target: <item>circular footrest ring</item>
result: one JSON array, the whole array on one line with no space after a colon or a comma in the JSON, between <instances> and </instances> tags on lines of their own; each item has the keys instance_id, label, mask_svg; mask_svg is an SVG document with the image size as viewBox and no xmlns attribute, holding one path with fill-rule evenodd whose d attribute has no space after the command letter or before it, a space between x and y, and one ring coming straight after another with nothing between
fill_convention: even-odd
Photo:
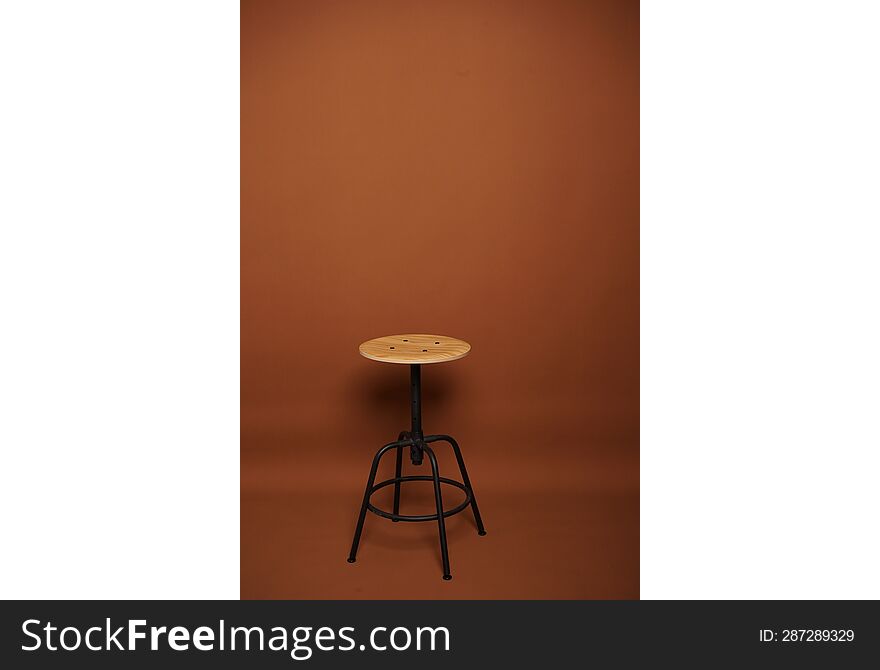
<instances>
[{"instance_id":1,"label":"circular footrest ring","mask_svg":"<svg viewBox=\"0 0 880 670\"><path fill-rule=\"evenodd\" d=\"M376 515L396 521L415 522L438 520L438 514L420 515L404 515L391 513L373 506L368 499L367 508ZM451 509L443 511L443 517L449 517L466 509L471 503L473 499L473 492L462 483L445 477L439 477L440 482L454 486L464 491L466 496L465 501ZM399 482L416 481L434 481L433 476L421 475L415 475L389 479L374 485L370 491L370 497L379 489Z\"/></svg>"}]
</instances>

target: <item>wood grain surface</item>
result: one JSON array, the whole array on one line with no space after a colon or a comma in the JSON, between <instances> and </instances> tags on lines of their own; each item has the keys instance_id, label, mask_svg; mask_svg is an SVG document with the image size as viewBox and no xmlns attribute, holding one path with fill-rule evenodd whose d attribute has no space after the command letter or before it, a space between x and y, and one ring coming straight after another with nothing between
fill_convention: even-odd
<instances>
[{"instance_id":1,"label":"wood grain surface","mask_svg":"<svg viewBox=\"0 0 880 670\"><path fill-rule=\"evenodd\" d=\"M403 364L424 364L446 362L461 358L468 354L471 348L469 344L463 340L441 335L419 334L404 334L380 337L362 343L359 347L360 354L365 357L376 361Z\"/></svg>"}]
</instances>

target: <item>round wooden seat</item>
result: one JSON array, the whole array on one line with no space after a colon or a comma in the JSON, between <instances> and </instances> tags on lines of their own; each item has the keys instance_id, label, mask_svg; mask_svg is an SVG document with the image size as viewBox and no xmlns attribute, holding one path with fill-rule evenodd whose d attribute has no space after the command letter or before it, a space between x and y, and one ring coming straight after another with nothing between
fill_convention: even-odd
<instances>
[{"instance_id":1,"label":"round wooden seat","mask_svg":"<svg viewBox=\"0 0 880 670\"><path fill-rule=\"evenodd\" d=\"M463 340L441 335L417 334L401 334L382 337L366 341L359 346L359 351L362 356L376 361L403 364L424 364L444 362L458 359L467 355L471 348L469 344Z\"/></svg>"}]
</instances>

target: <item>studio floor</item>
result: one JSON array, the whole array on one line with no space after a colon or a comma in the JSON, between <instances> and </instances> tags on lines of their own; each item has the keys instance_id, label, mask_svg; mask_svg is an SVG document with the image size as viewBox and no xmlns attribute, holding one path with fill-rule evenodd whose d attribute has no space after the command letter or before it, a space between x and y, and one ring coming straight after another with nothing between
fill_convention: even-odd
<instances>
[{"instance_id":1,"label":"studio floor","mask_svg":"<svg viewBox=\"0 0 880 670\"><path fill-rule=\"evenodd\" d=\"M584 471L567 469L564 463L545 460L530 471L521 467L494 468L491 462L468 456L467 445L462 444L488 535L479 537L469 509L446 520L453 581L443 582L436 522L396 523L368 513L356 564L346 562L371 456L366 451L358 469L353 462L335 469L323 487L294 485L315 480L308 475L314 464L290 462L280 467L276 477L243 475L241 502L241 598L246 599L637 599L639 595L639 484L617 468ZM414 482L402 485L401 513L424 514L432 512L433 496L431 482ZM391 510L391 486L374 494L374 505ZM460 490L444 487L446 509L464 499ZM457 478L453 459L441 453L441 474ZM417 468L406 462L403 474L429 473L428 463ZM385 458L379 477L390 476L394 455ZM301 476L284 476L285 469Z\"/></svg>"}]
</instances>

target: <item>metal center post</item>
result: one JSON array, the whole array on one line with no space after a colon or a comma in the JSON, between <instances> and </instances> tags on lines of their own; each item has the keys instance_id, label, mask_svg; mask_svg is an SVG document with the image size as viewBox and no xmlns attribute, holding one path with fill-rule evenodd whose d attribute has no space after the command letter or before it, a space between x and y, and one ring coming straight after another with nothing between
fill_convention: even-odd
<instances>
[{"instance_id":1,"label":"metal center post","mask_svg":"<svg viewBox=\"0 0 880 670\"><path fill-rule=\"evenodd\" d=\"M410 437L413 441L410 453L411 461L413 465L421 465L423 461L424 441L424 436L422 431L421 412L421 365L412 363L410 372L411 382L411 426Z\"/></svg>"}]
</instances>

